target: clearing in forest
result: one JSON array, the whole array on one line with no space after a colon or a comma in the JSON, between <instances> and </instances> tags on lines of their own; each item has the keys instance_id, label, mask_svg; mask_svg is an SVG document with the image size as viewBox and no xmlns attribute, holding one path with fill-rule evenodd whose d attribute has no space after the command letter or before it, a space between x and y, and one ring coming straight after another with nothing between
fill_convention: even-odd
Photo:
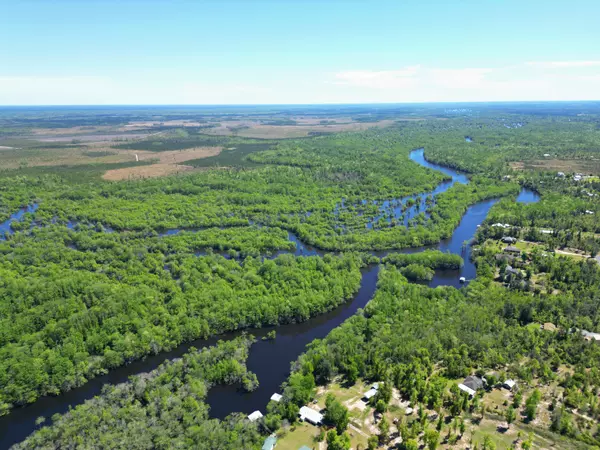
<instances>
[{"instance_id":1,"label":"clearing in forest","mask_svg":"<svg viewBox=\"0 0 600 450\"><path fill-rule=\"evenodd\" d=\"M156 164L135 166L131 167L109 170L103 176L104 180L116 181L128 179L158 177L194 170L194 167L181 164L186 161L200 159L218 155L221 151L223 147L199 147L186 150L178 150L161 152L139 151L122 151L119 153L126 153L135 159L136 153L140 162L145 161L156 161Z\"/></svg>"}]
</instances>

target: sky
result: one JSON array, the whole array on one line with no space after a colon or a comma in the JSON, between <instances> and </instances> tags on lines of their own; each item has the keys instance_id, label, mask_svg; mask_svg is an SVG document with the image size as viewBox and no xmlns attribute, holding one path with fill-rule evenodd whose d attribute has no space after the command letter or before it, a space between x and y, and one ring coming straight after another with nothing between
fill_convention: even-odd
<instances>
[{"instance_id":1,"label":"sky","mask_svg":"<svg viewBox=\"0 0 600 450\"><path fill-rule=\"evenodd\" d=\"M283 104L562 100L600 100L600 1L596 0L299 0L141 1L133 0L0 0L0 105L177 104Z\"/></svg>"}]
</instances>

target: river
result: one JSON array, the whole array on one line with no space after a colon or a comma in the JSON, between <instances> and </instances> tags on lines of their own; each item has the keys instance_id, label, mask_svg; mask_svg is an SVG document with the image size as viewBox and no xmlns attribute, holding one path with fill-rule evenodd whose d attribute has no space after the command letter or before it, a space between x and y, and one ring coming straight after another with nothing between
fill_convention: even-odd
<instances>
[{"instance_id":1,"label":"river","mask_svg":"<svg viewBox=\"0 0 600 450\"><path fill-rule=\"evenodd\" d=\"M233 412L249 413L255 410L264 412L271 395L277 392L289 374L291 364L305 349L306 345L315 339L324 338L329 332L366 305L375 292L379 266L370 266L362 269L362 278L359 290L352 300L326 313L312 318L302 323L246 330L258 338L257 342L251 347L247 363L248 369L256 374L260 384L258 389L250 393L244 392L237 386L215 386L210 390L206 401L211 406L211 417L222 418ZM57 413L61 414L91 398L100 394L103 385L126 382L130 376L151 371L166 360L183 356L191 347L201 348L213 345L219 340L228 340L240 335L241 331L221 335L205 340L199 340L183 344L171 351L149 356L113 370L107 374L92 379L82 386L57 396L44 396L31 405L14 409L7 415L0 418L0 448L4 449L23 440L36 429L35 420L41 416L48 418ZM459 278L473 279L476 274L475 266L470 259L471 251L470 245L463 245L472 239L478 227L485 219L490 209L498 201L492 198L469 207L451 238L429 248L460 254L466 262L460 270L437 271L433 279L428 285L432 287L443 285L460 287ZM411 152L410 157L414 162L441 172L452 178L437 186L432 192L410 197L424 199L428 196L434 196L446 191L455 183L468 183L468 177L464 174L442 166L428 162L425 158L423 148ZM325 254L320 250L306 245L290 232L289 239L296 243L295 255L304 256ZM37 205L21 210L0 226L0 230L7 234L11 233L10 222L21 219L26 212L34 212ZM516 201L527 203L539 201L539 196L534 192L523 188ZM274 328L277 334L276 339L265 341L259 339ZM403 249L402 253L414 253L426 248ZM407 199L398 199L396 203L401 203Z\"/></svg>"}]
</instances>

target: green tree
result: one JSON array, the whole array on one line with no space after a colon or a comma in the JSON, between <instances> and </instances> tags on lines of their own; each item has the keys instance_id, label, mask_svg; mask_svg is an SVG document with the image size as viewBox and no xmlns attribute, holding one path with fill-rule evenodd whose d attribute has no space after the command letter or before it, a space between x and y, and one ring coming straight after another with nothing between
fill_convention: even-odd
<instances>
[{"instance_id":1,"label":"green tree","mask_svg":"<svg viewBox=\"0 0 600 450\"><path fill-rule=\"evenodd\" d=\"M330 430L327 434L327 450L350 450L350 439L346 432L338 435L335 430Z\"/></svg>"},{"instance_id":2,"label":"green tree","mask_svg":"<svg viewBox=\"0 0 600 450\"><path fill-rule=\"evenodd\" d=\"M341 435L346 429L348 425L349 420L349 416L348 409L344 406L337 400L333 394L328 394L326 398L326 411L324 417L326 421L330 423L336 427L337 433Z\"/></svg>"},{"instance_id":3,"label":"green tree","mask_svg":"<svg viewBox=\"0 0 600 450\"><path fill-rule=\"evenodd\" d=\"M380 444L384 444L388 442L389 440L389 424L385 416L383 416L380 421L378 425L379 433L379 440Z\"/></svg>"},{"instance_id":4,"label":"green tree","mask_svg":"<svg viewBox=\"0 0 600 450\"><path fill-rule=\"evenodd\" d=\"M505 418L509 426L513 423L516 418L516 412L513 406L511 404L507 409L505 413Z\"/></svg>"}]
</instances>

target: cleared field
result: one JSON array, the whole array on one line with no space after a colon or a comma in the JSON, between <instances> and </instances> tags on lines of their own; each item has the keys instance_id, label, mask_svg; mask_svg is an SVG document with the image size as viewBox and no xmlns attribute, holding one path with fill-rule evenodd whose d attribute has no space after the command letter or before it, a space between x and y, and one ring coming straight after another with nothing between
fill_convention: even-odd
<instances>
[{"instance_id":1,"label":"cleared field","mask_svg":"<svg viewBox=\"0 0 600 450\"><path fill-rule=\"evenodd\" d=\"M129 179L149 178L165 176L192 171L195 167L176 164L169 164L159 163L146 166L140 166L117 169L109 170L103 175L103 179L111 181L117 181Z\"/></svg>"},{"instance_id":2,"label":"cleared field","mask_svg":"<svg viewBox=\"0 0 600 450\"><path fill-rule=\"evenodd\" d=\"M588 159L574 160L545 159L543 160L535 160L514 162L509 165L515 170L529 170L552 171L569 173L573 172L587 174L600 174L600 160L592 160Z\"/></svg>"},{"instance_id":3,"label":"cleared field","mask_svg":"<svg viewBox=\"0 0 600 450\"><path fill-rule=\"evenodd\" d=\"M144 178L164 176L179 173L187 172L195 169L195 166L179 164L186 161L195 160L216 156L220 154L222 147L201 147L178 151L171 151L159 152L122 150L118 151L122 154L134 159L136 154L140 162L153 161L158 161L154 164L130 167L111 170L107 171L102 177L106 180L115 181L136 178Z\"/></svg>"},{"instance_id":4,"label":"cleared field","mask_svg":"<svg viewBox=\"0 0 600 450\"><path fill-rule=\"evenodd\" d=\"M263 125L248 121L233 121L221 123L218 127L208 128L203 131L204 134L218 136L235 136L262 139L280 139L305 137L316 134L323 133L334 133L343 132L360 131L375 127L380 128L384 128L392 125L396 121L392 120L383 120L378 122L366 122L338 123L326 125L306 124L299 123L295 125Z\"/></svg>"}]
</instances>

